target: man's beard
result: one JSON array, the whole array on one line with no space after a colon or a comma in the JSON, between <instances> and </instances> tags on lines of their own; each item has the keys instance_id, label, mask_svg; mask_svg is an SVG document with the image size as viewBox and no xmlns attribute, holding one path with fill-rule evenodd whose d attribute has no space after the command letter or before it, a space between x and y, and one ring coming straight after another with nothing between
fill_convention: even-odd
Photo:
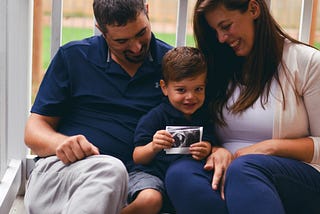
<instances>
[{"instance_id":1,"label":"man's beard","mask_svg":"<svg viewBox=\"0 0 320 214\"><path fill-rule=\"evenodd\" d=\"M126 60L132 63L136 63L136 64L140 63L144 61L148 55L147 48L146 46L143 46L142 50L143 49L141 54L137 56L130 56L131 51L130 53L130 51L126 51L125 50L124 55L126 59Z\"/></svg>"}]
</instances>

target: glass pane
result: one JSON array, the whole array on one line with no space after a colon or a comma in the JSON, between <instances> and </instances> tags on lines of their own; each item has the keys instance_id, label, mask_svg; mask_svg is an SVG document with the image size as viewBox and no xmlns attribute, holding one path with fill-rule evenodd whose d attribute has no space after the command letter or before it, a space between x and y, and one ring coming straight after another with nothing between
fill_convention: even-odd
<instances>
[{"instance_id":1,"label":"glass pane","mask_svg":"<svg viewBox=\"0 0 320 214\"><path fill-rule=\"evenodd\" d=\"M301 0L288 0L278 1L272 0L271 3L271 12L273 16L275 19L287 33L296 39L298 39L299 29L300 18L301 8Z\"/></svg>"}]
</instances>

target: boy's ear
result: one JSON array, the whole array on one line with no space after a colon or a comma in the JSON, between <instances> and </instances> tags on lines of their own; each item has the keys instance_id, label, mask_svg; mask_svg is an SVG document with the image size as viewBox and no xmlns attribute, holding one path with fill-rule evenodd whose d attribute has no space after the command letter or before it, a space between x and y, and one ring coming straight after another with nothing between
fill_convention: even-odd
<instances>
[{"instance_id":1,"label":"boy's ear","mask_svg":"<svg viewBox=\"0 0 320 214\"><path fill-rule=\"evenodd\" d=\"M167 89L165 81L161 79L160 82L160 86L162 91L165 96L167 96L168 92L167 94Z\"/></svg>"}]
</instances>

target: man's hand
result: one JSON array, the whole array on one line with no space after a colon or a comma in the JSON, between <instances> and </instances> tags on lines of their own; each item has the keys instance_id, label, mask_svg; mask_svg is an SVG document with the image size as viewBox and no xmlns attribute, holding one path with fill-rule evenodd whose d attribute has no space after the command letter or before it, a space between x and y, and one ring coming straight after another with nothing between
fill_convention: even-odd
<instances>
[{"instance_id":1,"label":"man's hand","mask_svg":"<svg viewBox=\"0 0 320 214\"><path fill-rule=\"evenodd\" d=\"M74 135L76 136L67 137L65 141L60 145L57 147L56 152L57 157L63 162L63 163L68 164L75 162L84 158L88 156L94 155L98 155L100 154L98 148L96 147L92 144L82 135Z\"/></svg>"},{"instance_id":2,"label":"man's hand","mask_svg":"<svg viewBox=\"0 0 320 214\"><path fill-rule=\"evenodd\" d=\"M233 160L233 156L227 149L220 147L214 147L213 146L211 155L207 158L207 161L204 167L205 170L214 170L214 173L212 183L212 187L214 190L218 190L220 186L221 196L223 200L224 198L224 190L225 174L228 167L232 161Z\"/></svg>"}]
</instances>

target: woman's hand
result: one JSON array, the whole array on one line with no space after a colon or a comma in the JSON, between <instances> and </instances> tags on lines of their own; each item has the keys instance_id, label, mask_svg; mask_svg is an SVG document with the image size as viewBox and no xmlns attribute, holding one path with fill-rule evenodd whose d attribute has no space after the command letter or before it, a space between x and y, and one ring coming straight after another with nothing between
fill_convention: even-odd
<instances>
[{"instance_id":1,"label":"woman's hand","mask_svg":"<svg viewBox=\"0 0 320 214\"><path fill-rule=\"evenodd\" d=\"M212 188L217 191L220 186L221 196L223 200L224 198L224 190L225 174L228 167L232 161L233 160L233 156L227 149L220 147L214 147L213 146L211 155L207 158L207 161L204 167L205 170L214 170L214 173L212 183Z\"/></svg>"},{"instance_id":2,"label":"woman's hand","mask_svg":"<svg viewBox=\"0 0 320 214\"><path fill-rule=\"evenodd\" d=\"M201 160L208 156L211 152L211 144L209 142L205 141L200 141L202 142L199 142L191 144L189 149L190 153L194 159L199 160Z\"/></svg>"},{"instance_id":3,"label":"woman's hand","mask_svg":"<svg viewBox=\"0 0 320 214\"><path fill-rule=\"evenodd\" d=\"M262 141L258 143L238 149L234 154L234 158L237 158L244 155L253 154L259 154L270 155L274 154L275 146L277 145L275 145L273 140L265 140L267 141Z\"/></svg>"}]
</instances>

